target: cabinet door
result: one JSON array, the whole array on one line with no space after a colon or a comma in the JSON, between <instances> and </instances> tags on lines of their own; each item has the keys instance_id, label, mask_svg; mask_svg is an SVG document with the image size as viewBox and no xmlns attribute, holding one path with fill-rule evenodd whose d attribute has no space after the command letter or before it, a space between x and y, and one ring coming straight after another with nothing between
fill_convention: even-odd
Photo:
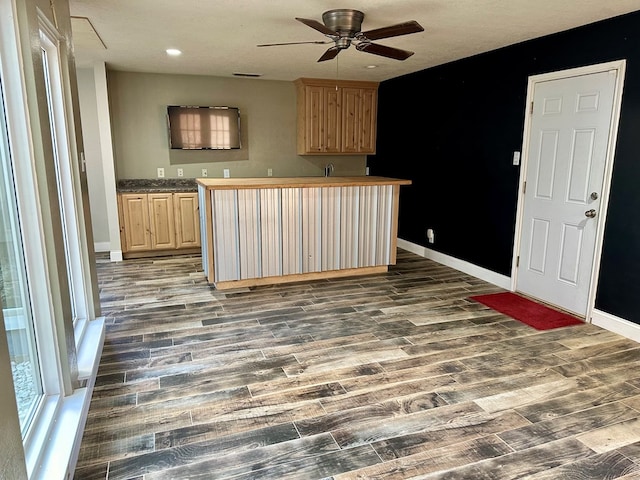
<instances>
[{"instance_id":1,"label":"cabinet door","mask_svg":"<svg viewBox=\"0 0 640 480\"><path fill-rule=\"evenodd\" d=\"M343 128L342 140L343 152L348 153L359 153L359 128L360 106L360 88L343 88L342 93L343 97L342 102L342 122Z\"/></svg>"},{"instance_id":2,"label":"cabinet door","mask_svg":"<svg viewBox=\"0 0 640 480\"><path fill-rule=\"evenodd\" d=\"M376 129L376 113L377 92L375 89L363 88L343 88L342 105L342 125L343 123L342 150L345 153L375 153Z\"/></svg>"},{"instance_id":3,"label":"cabinet door","mask_svg":"<svg viewBox=\"0 0 640 480\"><path fill-rule=\"evenodd\" d=\"M304 116L305 128L305 153L324 153L331 152L336 153L340 151L341 135L340 90L322 86L305 86L305 108Z\"/></svg>"},{"instance_id":4,"label":"cabinet door","mask_svg":"<svg viewBox=\"0 0 640 480\"><path fill-rule=\"evenodd\" d=\"M341 136L342 120L340 112L341 106L341 90L334 87L324 87L324 94L324 145L323 152L330 153L337 153L341 152Z\"/></svg>"},{"instance_id":5,"label":"cabinet door","mask_svg":"<svg viewBox=\"0 0 640 480\"><path fill-rule=\"evenodd\" d=\"M157 194L148 194L151 241L151 248L156 250L161 249L176 249L175 223L173 203L173 194L169 193L159 193Z\"/></svg>"},{"instance_id":6,"label":"cabinet door","mask_svg":"<svg viewBox=\"0 0 640 480\"><path fill-rule=\"evenodd\" d=\"M186 248L199 247L201 243L200 238L200 224L198 198L198 193L175 193L173 198L175 213L176 248Z\"/></svg>"},{"instance_id":7,"label":"cabinet door","mask_svg":"<svg viewBox=\"0 0 640 480\"><path fill-rule=\"evenodd\" d=\"M122 199L122 194L117 194L117 201L118 219L119 225L120 239L121 249L123 253L126 253L127 249L126 237L125 236L124 219Z\"/></svg>"},{"instance_id":8,"label":"cabinet door","mask_svg":"<svg viewBox=\"0 0 640 480\"><path fill-rule=\"evenodd\" d=\"M324 99L324 87L309 86L305 88L305 111L304 115L305 125L305 151L310 153L322 151L324 146L324 109L323 105Z\"/></svg>"},{"instance_id":9,"label":"cabinet door","mask_svg":"<svg viewBox=\"0 0 640 480\"><path fill-rule=\"evenodd\" d=\"M363 88L361 91L359 118L359 153L375 153L376 149L377 104L377 90L372 88Z\"/></svg>"},{"instance_id":10,"label":"cabinet door","mask_svg":"<svg viewBox=\"0 0 640 480\"><path fill-rule=\"evenodd\" d=\"M149 210L147 196L146 194L120 194L121 215L123 226L123 240L124 238L123 252L133 252L151 250L151 245L149 219Z\"/></svg>"}]
</instances>

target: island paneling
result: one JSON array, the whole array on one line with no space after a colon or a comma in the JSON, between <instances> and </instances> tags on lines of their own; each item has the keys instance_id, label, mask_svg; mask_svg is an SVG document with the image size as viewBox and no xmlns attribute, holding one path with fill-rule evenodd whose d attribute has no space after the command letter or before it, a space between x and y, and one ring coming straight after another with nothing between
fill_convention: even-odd
<instances>
[{"instance_id":1,"label":"island paneling","mask_svg":"<svg viewBox=\"0 0 640 480\"><path fill-rule=\"evenodd\" d=\"M209 282L219 289L270 284L314 279L385 272L389 265L395 264L396 253L399 189L401 185L408 185L412 181L380 177L363 176L359 177L312 177L213 179L207 178L197 179L200 215L203 270Z\"/></svg>"}]
</instances>

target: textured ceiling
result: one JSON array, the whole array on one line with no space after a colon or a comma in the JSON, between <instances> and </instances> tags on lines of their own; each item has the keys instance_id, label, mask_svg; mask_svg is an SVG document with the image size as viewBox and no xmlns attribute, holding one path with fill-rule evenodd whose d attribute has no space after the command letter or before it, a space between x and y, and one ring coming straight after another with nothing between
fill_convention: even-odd
<instances>
[{"instance_id":1,"label":"textured ceiling","mask_svg":"<svg viewBox=\"0 0 640 480\"><path fill-rule=\"evenodd\" d=\"M208 75L230 77L236 72L261 74L264 80L293 80L299 77L336 78L381 81L526 40L631 12L640 9L640 0L351 0L178 0L70 0L71 15L78 18L72 22L77 66L85 67L96 61L106 62L109 69L139 72ZM321 21L322 12L338 8L354 8L366 13L361 29L366 31L414 19L424 27L424 32L380 40L375 43L415 51L414 55L402 62L355 50L353 46L339 54L336 60L317 63L318 59L330 45L311 44L263 47L255 45L268 43L327 40L321 33L295 20L299 17ZM178 48L184 52L180 57L167 57L166 48Z\"/></svg>"}]
</instances>

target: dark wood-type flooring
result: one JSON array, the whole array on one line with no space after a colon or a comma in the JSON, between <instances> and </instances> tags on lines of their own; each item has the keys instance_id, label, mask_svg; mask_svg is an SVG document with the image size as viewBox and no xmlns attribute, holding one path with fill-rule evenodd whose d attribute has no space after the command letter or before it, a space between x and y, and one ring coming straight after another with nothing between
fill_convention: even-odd
<instances>
[{"instance_id":1,"label":"dark wood-type flooring","mask_svg":"<svg viewBox=\"0 0 640 480\"><path fill-rule=\"evenodd\" d=\"M627 479L640 479L640 344L589 324L541 332L468 299L470 295L502 291L495 286L400 249L397 264L386 274L218 292L205 282L198 255L112 262L99 257L98 267L103 313L107 320L106 340L75 474L77 480L106 479L336 479Z\"/></svg>"}]
</instances>

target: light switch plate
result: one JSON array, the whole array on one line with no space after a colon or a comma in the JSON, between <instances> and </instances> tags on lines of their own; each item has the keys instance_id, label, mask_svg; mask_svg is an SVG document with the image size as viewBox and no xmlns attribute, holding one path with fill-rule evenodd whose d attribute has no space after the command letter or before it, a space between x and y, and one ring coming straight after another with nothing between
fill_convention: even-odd
<instances>
[{"instance_id":1,"label":"light switch plate","mask_svg":"<svg viewBox=\"0 0 640 480\"><path fill-rule=\"evenodd\" d=\"M201 171L201 175L202 177L206 177L208 176L208 172L206 168L203 168Z\"/></svg>"},{"instance_id":2,"label":"light switch plate","mask_svg":"<svg viewBox=\"0 0 640 480\"><path fill-rule=\"evenodd\" d=\"M513 165L515 165L516 166L520 164L520 152L518 151L514 151L513 156Z\"/></svg>"},{"instance_id":3,"label":"light switch plate","mask_svg":"<svg viewBox=\"0 0 640 480\"><path fill-rule=\"evenodd\" d=\"M273 174L273 172L272 168L268 168L267 170L267 174L270 178Z\"/></svg>"},{"instance_id":4,"label":"light switch plate","mask_svg":"<svg viewBox=\"0 0 640 480\"><path fill-rule=\"evenodd\" d=\"M224 178L228 178L230 177L230 173L229 169L223 169L223 174Z\"/></svg>"}]
</instances>

